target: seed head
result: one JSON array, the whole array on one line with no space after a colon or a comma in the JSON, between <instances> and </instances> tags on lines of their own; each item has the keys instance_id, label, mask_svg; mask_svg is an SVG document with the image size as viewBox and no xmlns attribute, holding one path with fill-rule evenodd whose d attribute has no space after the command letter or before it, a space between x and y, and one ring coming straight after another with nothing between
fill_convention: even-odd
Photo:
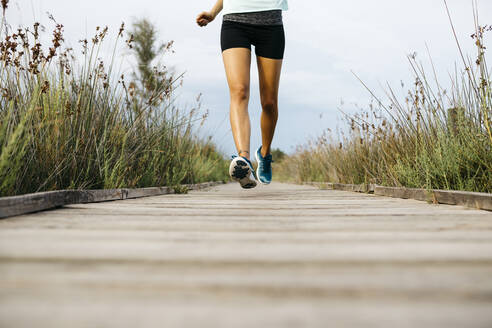
<instances>
[{"instance_id":1,"label":"seed head","mask_svg":"<svg viewBox=\"0 0 492 328\"><path fill-rule=\"evenodd\" d=\"M118 35L118 37L122 35L124 31L125 27L125 23L123 22L122 22Z\"/></svg>"},{"instance_id":2,"label":"seed head","mask_svg":"<svg viewBox=\"0 0 492 328\"><path fill-rule=\"evenodd\" d=\"M2 10L3 8L3 13L5 16L5 12L8 6L8 4L9 0L1 0Z\"/></svg>"},{"instance_id":3,"label":"seed head","mask_svg":"<svg viewBox=\"0 0 492 328\"><path fill-rule=\"evenodd\" d=\"M45 80L42 85L41 90L42 93L47 93L50 87L50 86L49 82Z\"/></svg>"},{"instance_id":4,"label":"seed head","mask_svg":"<svg viewBox=\"0 0 492 328\"><path fill-rule=\"evenodd\" d=\"M130 34L130 36L128 40L126 40L126 42L129 48L132 49L133 47L132 42L134 42L134 35L132 34Z\"/></svg>"}]
</instances>

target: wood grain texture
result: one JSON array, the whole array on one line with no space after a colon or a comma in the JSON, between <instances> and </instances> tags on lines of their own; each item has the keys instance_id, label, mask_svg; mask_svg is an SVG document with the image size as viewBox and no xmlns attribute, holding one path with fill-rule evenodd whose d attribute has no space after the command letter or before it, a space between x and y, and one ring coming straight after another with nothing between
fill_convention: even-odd
<instances>
[{"instance_id":1,"label":"wood grain texture","mask_svg":"<svg viewBox=\"0 0 492 328\"><path fill-rule=\"evenodd\" d=\"M0 219L3 218L32 212L59 207L65 205L67 195L65 191L52 191L48 192L34 193L20 196L4 197L0 197Z\"/></svg>"},{"instance_id":2,"label":"wood grain texture","mask_svg":"<svg viewBox=\"0 0 492 328\"><path fill-rule=\"evenodd\" d=\"M406 199L413 199L433 203L453 205L459 205L477 209L492 211L492 194L486 193L460 191L440 190L435 189L431 190L416 188L392 187L388 187L371 184L347 184L333 183L311 182L307 182L306 185L316 186L322 189L338 190L367 193L371 193L376 195L390 197Z\"/></svg>"},{"instance_id":3,"label":"wood grain texture","mask_svg":"<svg viewBox=\"0 0 492 328\"><path fill-rule=\"evenodd\" d=\"M153 196L171 194L175 192L174 188L166 187L149 187L147 188L136 188L132 189L128 188L89 190L64 190L34 193L30 194L8 197L0 197L0 219L28 213L51 209L65 205L83 203L101 202ZM206 182L208 183L188 184L181 186L189 190L198 190L221 184L221 182Z\"/></svg>"},{"instance_id":4,"label":"wood grain texture","mask_svg":"<svg viewBox=\"0 0 492 328\"><path fill-rule=\"evenodd\" d=\"M220 185L204 191L93 203L74 204L53 210L17 216L0 221L0 327L219 327L492 327L492 213L459 206L429 204L425 202L311 187L275 183L245 191L235 184Z\"/></svg>"}]
</instances>

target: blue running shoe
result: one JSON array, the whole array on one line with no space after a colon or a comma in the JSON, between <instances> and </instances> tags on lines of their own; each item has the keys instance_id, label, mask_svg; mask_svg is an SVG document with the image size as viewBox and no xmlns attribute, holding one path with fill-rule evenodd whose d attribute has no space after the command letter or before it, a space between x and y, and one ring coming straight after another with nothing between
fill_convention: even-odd
<instances>
[{"instance_id":1,"label":"blue running shoe","mask_svg":"<svg viewBox=\"0 0 492 328\"><path fill-rule=\"evenodd\" d=\"M272 160L272 155L270 154L265 157L262 157L261 152L262 146L260 146L256 152L256 157L258 164L257 172L256 174L258 181L262 184L270 184L270 183L272 179L272 170L271 163L275 161Z\"/></svg>"},{"instance_id":2,"label":"blue running shoe","mask_svg":"<svg viewBox=\"0 0 492 328\"><path fill-rule=\"evenodd\" d=\"M255 173L252 165L250 161L244 157L238 156L232 156L232 160L230 165L229 172L232 179L239 182L242 188L246 189L250 189L256 187L257 185Z\"/></svg>"}]
</instances>

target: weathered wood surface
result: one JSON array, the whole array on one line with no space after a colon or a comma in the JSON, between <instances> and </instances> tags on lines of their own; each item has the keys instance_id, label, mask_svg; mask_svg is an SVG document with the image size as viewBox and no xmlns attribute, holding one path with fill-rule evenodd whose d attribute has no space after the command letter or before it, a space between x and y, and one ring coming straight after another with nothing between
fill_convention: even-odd
<instances>
[{"instance_id":1,"label":"weathered wood surface","mask_svg":"<svg viewBox=\"0 0 492 328\"><path fill-rule=\"evenodd\" d=\"M234 184L217 186L206 192L192 192L186 195L170 195L97 203L70 205L62 208L0 220L0 327L201 327L420 327L492 327L492 213L456 206L428 204L424 202L333 190L319 190L313 187L278 184L247 191Z\"/></svg>"},{"instance_id":2,"label":"weathered wood surface","mask_svg":"<svg viewBox=\"0 0 492 328\"><path fill-rule=\"evenodd\" d=\"M406 199L412 199L437 204L459 205L477 209L492 211L492 194L487 193L460 191L444 190L433 189L429 190L418 188L389 187L372 184L346 184L334 183L312 182L307 182L304 184L316 186L322 189L328 189L348 191L372 193L376 195L383 196Z\"/></svg>"},{"instance_id":3,"label":"weathered wood surface","mask_svg":"<svg viewBox=\"0 0 492 328\"><path fill-rule=\"evenodd\" d=\"M87 190L63 190L44 192L40 192L8 197L0 197L0 219L39 211L63 206L64 205L84 203L100 202L112 200L117 200L170 194L175 192L174 188L166 187L148 187L146 188L129 188L109 189ZM185 188L189 190L198 190L223 183L221 182L208 182L204 183L182 185L181 188Z\"/></svg>"}]
</instances>

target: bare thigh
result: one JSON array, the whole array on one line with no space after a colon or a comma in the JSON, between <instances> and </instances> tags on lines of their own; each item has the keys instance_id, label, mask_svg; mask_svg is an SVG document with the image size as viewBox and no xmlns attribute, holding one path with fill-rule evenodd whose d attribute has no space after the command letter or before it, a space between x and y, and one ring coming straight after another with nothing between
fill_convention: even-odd
<instances>
[{"instance_id":1,"label":"bare thigh","mask_svg":"<svg viewBox=\"0 0 492 328\"><path fill-rule=\"evenodd\" d=\"M278 97L280 77L281 74L282 60L273 59L257 56L257 60L259 80L260 94L262 106L265 107L272 106L272 105L276 106L278 101Z\"/></svg>"},{"instance_id":2,"label":"bare thigh","mask_svg":"<svg viewBox=\"0 0 492 328\"><path fill-rule=\"evenodd\" d=\"M251 50L244 48L231 48L222 52L223 60L227 79L231 95L231 100L236 100L249 99L250 76L251 54Z\"/></svg>"}]
</instances>

